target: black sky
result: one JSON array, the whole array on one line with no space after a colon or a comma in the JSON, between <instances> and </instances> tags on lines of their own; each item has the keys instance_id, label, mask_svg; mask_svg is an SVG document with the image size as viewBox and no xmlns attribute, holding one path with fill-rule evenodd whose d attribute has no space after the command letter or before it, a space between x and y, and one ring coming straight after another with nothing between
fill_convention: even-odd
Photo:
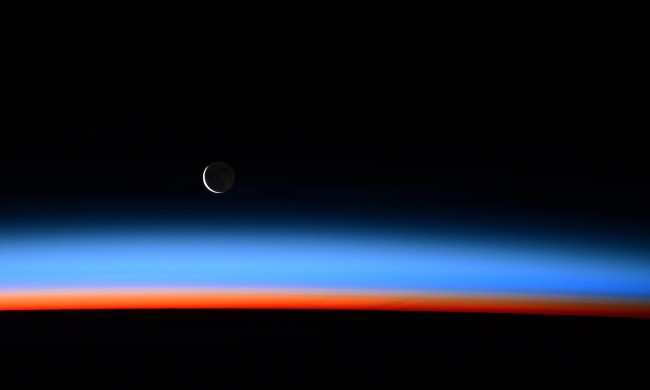
<instances>
[{"instance_id":1,"label":"black sky","mask_svg":"<svg viewBox=\"0 0 650 390\"><path fill-rule=\"evenodd\" d=\"M424 38L402 44L368 45L361 55L353 46L293 48L290 52L274 51L262 61L228 61L219 56L159 58L135 56L96 58L97 50L53 51L45 64L37 54L10 78L10 100L3 123L0 194L10 196L38 194L70 195L99 194L183 194L201 190L194 180L208 163L221 160L230 162L238 173L238 185L411 191L464 196L478 202L519 203L531 206L645 214L650 210L647 171L650 161L639 133L634 110L638 101L602 74L617 72L598 60L599 51L582 47L578 56L571 45L558 39L553 46L524 37L488 43L478 35L447 41L446 48Z\"/></svg>"}]
</instances>

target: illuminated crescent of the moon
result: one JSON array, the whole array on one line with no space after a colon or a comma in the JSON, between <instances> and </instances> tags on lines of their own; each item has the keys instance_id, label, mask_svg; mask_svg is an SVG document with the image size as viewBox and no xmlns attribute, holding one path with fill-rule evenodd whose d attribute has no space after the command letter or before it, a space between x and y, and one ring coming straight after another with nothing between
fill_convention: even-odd
<instances>
[{"instance_id":1,"label":"illuminated crescent of the moon","mask_svg":"<svg viewBox=\"0 0 650 390\"><path fill-rule=\"evenodd\" d=\"M210 188L206 180L206 173L209 167L209 166L205 168L203 174L203 181L206 188L210 191L214 193L221 193L223 192L215 191Z\"/></svg>"}]
</instances>

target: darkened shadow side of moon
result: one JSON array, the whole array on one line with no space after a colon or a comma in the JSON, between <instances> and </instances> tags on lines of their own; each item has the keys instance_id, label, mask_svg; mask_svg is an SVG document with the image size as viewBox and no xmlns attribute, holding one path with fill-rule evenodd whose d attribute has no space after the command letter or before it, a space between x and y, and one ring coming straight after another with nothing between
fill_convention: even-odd
<instances>
[{"instance_id":1,"label":"darkened shadow side of moon","mask_svg":"<svg viewBox=\"0 0 650 390\"><path fill-rule=\"evenodd\" d=\"M203 180L207 189L214 193L223 193L229 190L234 184L235 175L233 170L230 165L224 162L215 162L206 167L203 173Z\"/></svg>"}]
</instances>

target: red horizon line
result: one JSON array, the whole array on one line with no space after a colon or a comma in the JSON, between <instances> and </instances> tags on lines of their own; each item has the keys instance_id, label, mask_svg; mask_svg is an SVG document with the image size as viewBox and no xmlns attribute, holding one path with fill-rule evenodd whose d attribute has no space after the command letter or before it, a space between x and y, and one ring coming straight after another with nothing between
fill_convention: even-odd
<instances>
[{"instance_id":1,"label":"red horizon line","mask_svg":"<svg viewBox=\"0 0 650 390\"><path fill-rule=\"evenodd\" d=\"M382 292L284 290L189 290L129 290L0 291L0 311L86 310L147 309L220 309L355 310L410 311L437 312L496 313L645 318L650 318L650 302L570 297L526 296L470 294Z\"/></svg>"}]
</instances>

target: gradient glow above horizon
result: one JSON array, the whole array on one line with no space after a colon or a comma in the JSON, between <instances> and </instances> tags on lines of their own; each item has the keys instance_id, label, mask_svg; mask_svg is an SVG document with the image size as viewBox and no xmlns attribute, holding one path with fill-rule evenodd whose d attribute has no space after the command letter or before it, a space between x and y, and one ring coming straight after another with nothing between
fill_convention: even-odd
<instances>
[{"instance_id":1,"label":"gradient glow above horizon","mask_svg":"<svg viewBox=\"0 0 650 390\"><path fill-rule=\"evenodd\" d=\"M252 222L230 224L226 222L194 223L188 219L171 219L165 222L74 224L24 225L15 229L4 228L0 237L0 310L92 309L113 308L213 308L364 309L493 312L650 317L650 251L646 247L521 235L514 231L491 234L468 230L449 232L441 225L434 228L391 229L392 220L381 230L370 222L353 224L335 221L324 225L274 222L265 225Z\"/></svg>"}]
</instances>

